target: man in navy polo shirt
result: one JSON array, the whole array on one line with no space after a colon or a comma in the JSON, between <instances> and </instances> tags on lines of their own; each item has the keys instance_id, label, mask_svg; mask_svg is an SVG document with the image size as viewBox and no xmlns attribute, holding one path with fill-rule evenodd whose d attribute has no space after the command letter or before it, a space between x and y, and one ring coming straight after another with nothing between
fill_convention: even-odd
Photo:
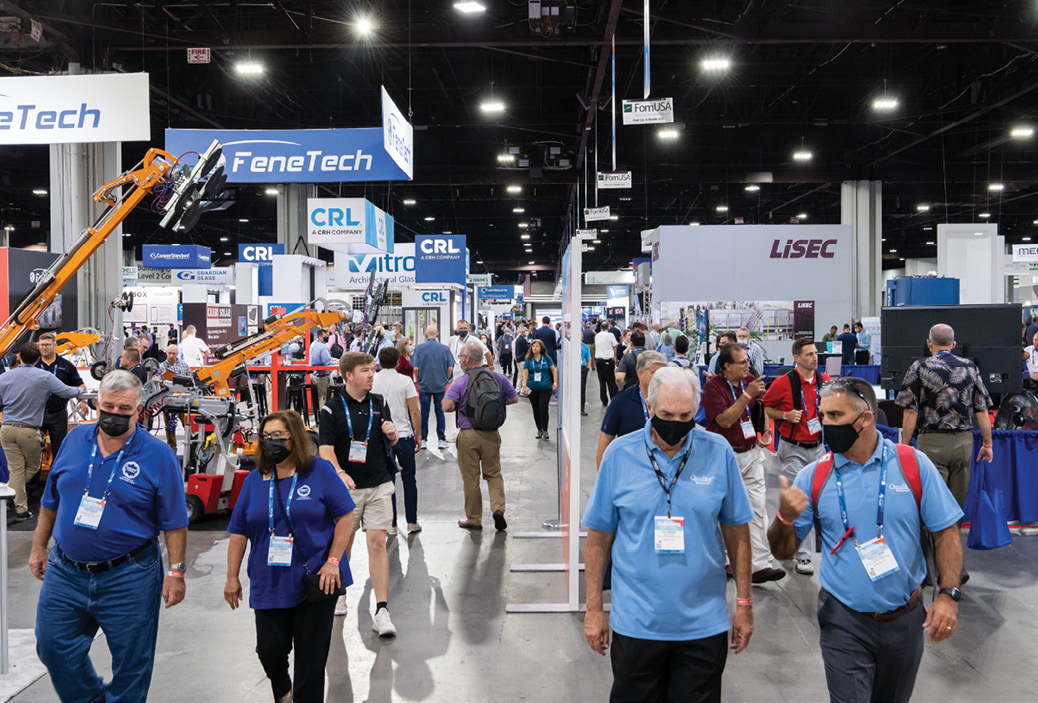
<instances>
[{"instance_id":1,"label":"man in navy polo shirt","mask_svg":"<svg viewBox=\"0 0 1038 703\"><path fill-rule=\"evenodd\" d=\"M78 426L69 433L52 466L44 494L29 561L31 573L43 581L36 616L37 655L50 671L52 683L62 701L139 702L147 699L153 667L161 597L168 609L182 601L185 594L184 563L188 522L180 464L171 449L159 439L136 427L142 406L140 381L133 375L117 369L103 377L97 399L99 422ZM104 631L112 656L113 678L106 686L96 673L88 655L97 629ZM171 565L165 577L157 536L163 530ZM56 545L48 552L48 543L53 533Z\"/></svg>"},{"instance_id":2,"label":"man in navy polo shirt","mask_svg":"<svg viewBox=\"0 0 1038 703\"><path fill-rule=\"evenodd\" d=\"M610 625L613 631L611 661L614 678L610 701L721 701L721 679L728 651L727 631L731 630L731 649L738 654L748 645L753 629L748 522L754 517L734 455L724 438L694 427L694 416L699 404L699 378L681 369L664 368L657 371L649 385L649 421L642 430L618 439L608 447L582 521L588 529L586 556L587 606L584 633L591 649L603 655L610 644ZM726 597L725 546L734 569L737 593L735 614L730 616ZM604 613L601 588L610 551L612 555L612 609L609 618Z\"/></svg>"},{"instance_id":3,"label":"man in navy polo shirt","mask_svg":"<svg viewBox=\"0 0 1038 703\"><path fill-rule=\"evenodd\" d=\"M923 652L923 633L927 628L934 643L953 635L957 622L962 555L958 524L964 514L931 461L918 450L908 449L918 469L907 472L894 443L881 437L876 429L877 403L872 387L862 379L843 376L820 389L823 439L833 452L800 471L793 486L781 475L780 507L767 535L776 559L789 559L814 527L820 531L823 545L818 614L821 647L831 701L909 701ZM933 532L941 590L929 613L923 605L920 586L927 572L920 540L921 523ZM817 505L813 505L815 474L829 460L828 475L818 494ZM914 476L921 491L918 501L908 474Z\"/></svg>"},{"instance_id":4,"label":"man in navy polo shirt","mask_svg":"<svg viewBox=\"0 0 1038 703\"><path fill-rule=\"evenodd\" d=\"M605 450L614 439L642 429L648 420L647 400L649 384L656 371L667 366L667 359L661 352L647 352L640 355L636 367L639 383L616 394L610 402L603 419L596 458L596 467L600 466Z\"/></svg>"}]
</instances>

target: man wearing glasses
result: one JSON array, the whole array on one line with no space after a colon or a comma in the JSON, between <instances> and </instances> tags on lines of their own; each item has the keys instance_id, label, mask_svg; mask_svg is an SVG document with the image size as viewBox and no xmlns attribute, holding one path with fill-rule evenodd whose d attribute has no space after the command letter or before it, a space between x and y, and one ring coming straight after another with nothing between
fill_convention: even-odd
<instances>
[{"instance_id":1,"label":"man wearing glasses","mask_svg":"<svg viewBox=\"0 0 1038 703\"><path fill-rule=\"evenodd\" d=\"M830 698L835 701L909 701L923 652L923 634L925 629L934 643L952 636L957 624L962 549L957 525L963 514L935 467L923 453L882 438L876 429L877 404L873 388L861 378L838 378L821 389L821 414L824 440L832 451L800 472L792 486L780 475L780 506L767 534L776 559L789 559L813 528L820 534L823 543L818 614L820 641ZM941 592L928 613L922 602L920 585L926 575L926 563L920 541L920 529L923 524L934 534Z\"/></svg>"}]
</instances>

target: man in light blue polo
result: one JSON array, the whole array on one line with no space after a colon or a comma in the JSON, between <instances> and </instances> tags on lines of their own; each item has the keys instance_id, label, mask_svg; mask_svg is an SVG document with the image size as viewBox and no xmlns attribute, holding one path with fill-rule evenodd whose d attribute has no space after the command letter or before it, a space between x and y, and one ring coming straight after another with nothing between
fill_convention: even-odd
<instances>
[{"instance_id":1,"label":"man in light blue polo","mask_svg":"<svg viewBox=\"0 0 1038 703\"><path fill-rule=\"evenodd\" d=\"M315 331L315 336L309 347L309 358L311 366L336 366L337 362L331 355L327 344L330 338L330 331L325 329L319 329ZM311 374L312 382L317 391L318 397L314 413L319 419L321 409L326 402L332 374L332 370L313 370Z\"/></svg>"},{"instance_id":2,"label":"man in light blue polo","mask_svg":"<svg viewBox=\"0 0 1038 703\"><path fill-rule=\"evenodd\" d=\"M693 426L700 398L698 378L678 368L661 368L654 374L648 391L650 419L642 430L618 438L607 447L582 523L588 528L586 556L587 606L584 635L593 650L604 655L613 630L611 661L614 678L610 701L720 701L722 676L727 656L729 629L733 652L741 652L748 643L753 629L749 526L753 513L732 448L723 438ZM725 548L736 576L736 611L730 618L726 595ZM602 582L610 553L612 557L612 622L603 611Z\"/></svg>"},{"instance_id":3,"label":"man in light blue polo","mask_svg":"<svg viewBox=\"0 0 1038 703\"><path fill-rule=\"evenodd\" d=\"M957 523L964 515L932 462L921 452L907 447L906 459L899 458L898 445L882 438L876 429L877 403L872 387L862 379L845 376L822 387L820 411L824 440L833 452L800 470L792 488L782 475L780 505L768 535L775 558L789 559L813 528L820 530L823 546L818 615L821 647L830 697L835 702L909 701L923 652L924 630L936 643L953 635L957 621L962 555ZM941 589L928 614L921 600L921 584L927 572L920 540L921 522L933 533ZM815 473L826 477L814 507Z\"/></svg>"},{"instance_id":4,"label":"man in light blue polo","mask_svg":"<svg viewBox=\"0 0 1038 703\"><path fill-rule=\"evenodd\" d=\"M425 331L426 341L416 347L410 360L414 370L414 377L418 385L422 430L421 435L428 447L431 438L428 433L430 402L434 406L437 424L438 448L442 450L447 448L446 433L446 421L442 403L447 386L455 366L455 358L448 347L440 342L438 328L434 325L429 325Z\"/></svg>"}]
</instances>

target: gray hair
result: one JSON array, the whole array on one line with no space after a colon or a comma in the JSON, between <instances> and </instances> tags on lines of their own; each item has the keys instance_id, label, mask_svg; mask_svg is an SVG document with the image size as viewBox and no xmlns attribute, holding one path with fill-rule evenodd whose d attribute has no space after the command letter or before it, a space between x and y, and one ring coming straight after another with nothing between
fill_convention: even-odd
<instances>
[{"instance_id":1,"label":"gray hair","mask_svg":"<svg viewBox=\"0 0 1038 703\"><path fill-rule=\"evenodd\" d=\"M673 340L670 334L665 334L662 341L664 345L665 345L669 346L673 344Z\"/></svg>"},{"instance_id":2,"label":"gray hair","mask_svg":"<svg viewBox=\"0 0 1038 703\"><path fill-rule=\"evenodd\" d=\"M682 383L687 383L693 394L692 412L696 412L699 407L701 396L700 384L697 371L690 370L674 367L667 367L657 370L649 384L648 397L648 405L655 413L660 386L675 387Z\"/></svg>"},{"instance_id":3,"label":"gray hair","mask_svg":"<svg viewBox=\"0 0 1038 703\"><path fill-rule=\"evenodd\" d=\"M878 419L878 402L872 386L866 381L860 378L847 376L834 379L822 387L820 391L820 397L825 398L839 393L843 393L852 406L862 411L867 410L871 411L874 417Z\"/></svg>"},{"instance_id":4,"label":"gray hair","mask_svg":"<svg viewBox=\"0 0 1038 703\"><path fill-rule=\"evenodd\" d=\"M653 351L644 351L638 356L636 366L636 371L642 371L647 370L650 366L659 365L665 366L669 363L664 353Z\"/></svg>"},{"instance_id":5,"label":"gray hair","mask_svg":"<svg viewBox=\"0 0 1038 703\"><path fill-rule=\"evenodd\" d=\"M128 390L134 391L136 398L138 404L142 402L142 384L138 377L128 371L122 370L114 370L104 375L99 387L99 393L107 394L120 392Z\"/></svg>"},{"instance_id":6,"label":"gray hair","mask_svg":"<svg viewBox=\"0 0 1038 703\"><path fill-rule=\"evenodd\" d=\"M955 337L953 328L946 324L939 323L930 328L929 335L929 341L936 346L952 346L955 342Z\"/></svg>"},{"instance_id":7,"label":"gray hair","mask_svg":"<svg viewBox=\"0 0 1038 703\"><path fill-rule=\"evenodd\" d=\"M751 330L747 327L743 326L743 327L738 328L737 332L744 332L748 335L751 335Z\"/></svg>"},{"instance_id":8,"label":"gray hair","mask_svg":"<svg viewBox=\"0 0 1038 703\"><path fill-rule=\"evenodd\" d=\"M459 357L465 357L471 362L478 362L484 359L484 354L481 345L475 342L471 342L463 345L459 351Z\"/></svg>"}]
</instances>

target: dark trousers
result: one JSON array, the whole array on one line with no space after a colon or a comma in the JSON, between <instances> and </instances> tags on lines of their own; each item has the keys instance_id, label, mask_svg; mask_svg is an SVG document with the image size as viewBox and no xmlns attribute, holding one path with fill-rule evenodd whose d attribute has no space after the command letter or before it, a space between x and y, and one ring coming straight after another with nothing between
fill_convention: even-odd
<instances>
[{"instance_id":1,"label":"dark trousers","mask_svg":"<svg viewBox=\"0 0 1038 703\"><path fill-rule=\"evenodd\" d=\"M588 366L581 366L581 401L580 408L581 412L585 412L586 400L586 385L587 379L590 369Z\"/></svg>"},{"instance_id":2,"label":"dark trousers","mask_svg":"<svg viewBox=\"0 0 1038 703\"><path fill-rule=\"evenodd\" d=\"M529 397L536 426L539 431L547 431L549 419L549 404L553 391L549 388L542 390L531 390Z\"/></svg>"},{"instance_id":3,"label":"dark trousers","mask_svg":"<svg viewBox=\"0 0 1038 703\"><path fill-rule=\"evenodd\" d=\"M499 360L503 374L507 376L512 373L513 359L513 355L509 352L499 354Z\"/></svg>"},{"instance_id":4,"label":"dark trousers","mask_svg":"<svg viewBox=\"0 0 1038 703\"><path fill-rule=\"evenodd\" d=\"M324 703L324 674L330 645L336 599L332 598L320 603L304 602L292 608L256 610L257 653L266 674L271 681L274 702L293 690L293 700L302 703ZM294 686L289 674L288 655L294 648Z\"/></svg>"},{"instance_id":5,"label":"dark trousers","mask_svg":"<svg viewBox=\"0 0 1038 703\"><path fill-rule=\"evenodd\" d=\"M608 404L612 398L619 392L615 380L615 361L612 359L596 359L596 370L598 375L601 401L604 406Z\"/></svg>"},{"instance_id":6,"label":"dark trousers","mask_svg":"<svg viewBox=\"0 0 1038 703\"><path fill-rule=\"evenodd\" d=\"M43 432L49 436L51 448L51 462L56 457L59 449L68 432L68 408L63 406L61 410L53 412L45 412L43 417L42 428Z\"/></svg>"},{"instance_id":7,"label":"dark trousers","mask_svg":"<svg viewBox=\"0 0 1038 703\"><path fill-rule=\"evenodd\" d=\"M920 601L911 610L892 621L880 622L869 616L851 610L823 588L819 594L818 616L821 648L831 703L870 703L874 701L888 703L906 702L910 699L923 652L925 609Z\"/></svg>"},{"instance_id":8,"label":"dark trousers","mask_svg":"<svg viewBox=\"0 0 1038 703\"><path fill-rule=\"evenodd\" d=\"M610 703L645 702L716 703L721 701L721 684L728 651L727 632L703 639L682 641L660 641L632 638L614 632L610 652L614 680L610 694Z\"/></svg>"},{"instance_id":9,"label":"dark trousers","mask_svg":"<svg viewBox=\"0 0 1038 703\"><path fill-rule=\"evenodd\" d=\"M400 474L403 491L405 516L408 524L417 524L417 509L418 493L416 481L415 437L399 438L393 450L395 456L400 467ZM391 498L393 510L393 525L397 526L397 512L396 495L395 491ZM394 474L394 489L396 484L396 479Z\"/></svg>"}]
</instances>

